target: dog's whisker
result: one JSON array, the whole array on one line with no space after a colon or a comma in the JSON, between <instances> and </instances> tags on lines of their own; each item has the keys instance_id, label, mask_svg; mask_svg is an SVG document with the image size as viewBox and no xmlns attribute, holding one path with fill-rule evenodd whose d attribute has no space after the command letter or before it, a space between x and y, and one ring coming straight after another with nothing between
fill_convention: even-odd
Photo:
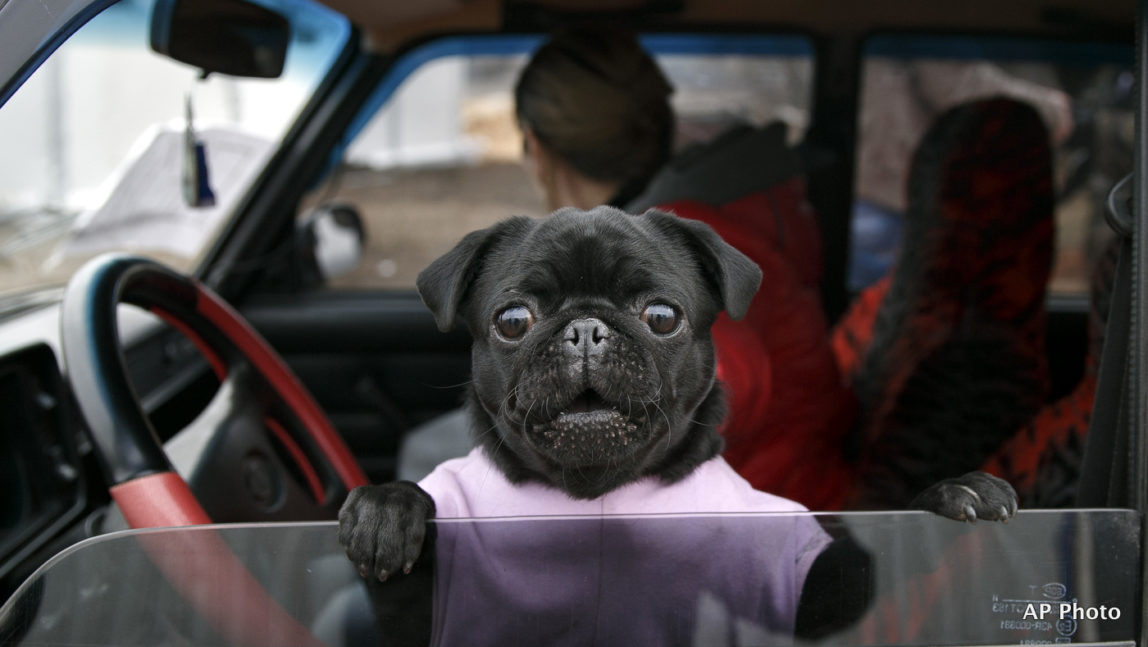
<instances>
[{"instance_id":1,"label":"dog's whisker","mask_svg":"<svg viewBox=\"0 0 1148 647\"><path fill-rule=\"evenodd\" d=\"M501 434L497 434L497 441L494 446L492 451L496 454L502 448L506 441L505 435ZM492 432L496 432L498 427L497 423L488 428L484 435Z\"/></svg>"},{"instance_id":2,"label":"dog's whisker","mask_svg":"<svg viewBox=\"0 0 1148 647\"><path fill-rule=\"evenodd\" d=\"M500 435L498 437L498 441L495 446L495 451L501 450L506 441L504 436Z\"/></svg>"},{"instance_id":3,"label":"dog's whisker","mask_svg":"<svg viewBox=\"0 0 1148 647\"><path fill-rule=\"evenodd\" d=\"M531 400L531 401L525 414L522 419L522 424L521 424L523 436L527 433L527 426L531 410L536 403L536 400Z\"/></svg>"},{"instance_id":4,"label":"dog's whisker","mask_svg":"<svg viewBox=\"0 0 1148 647\"><path fill-rule=\"evenodd\" d=\"M672 448L672 442L673 429L669 417L660 405L656 402L650 402L662 416L666 424L666 443L667 441L666 455L668 455Z\"/></svg>"},{"instance_id":5,"label":"dog's whisker","mask_svg":"<svg viewBox=\"0 0 1148 647\"><path fill-rule=\"evenodd\" d=\"M508 410L508 404L511 398L517 397L518 385L515 385L499 403L496 413L496 417L500 417L505 416Z\"/></svg>"},{"instance_id":6,"label":"dog's whisker","mask_svg":"<svg viewBox=\"0 0 1148 647\"><path fill-rule=\"evenodd\" d=\"M426 385L430 387L429 388L437 390L448 390L466 387L474 383L474 379L469 379L462 382L454 384L444 385Z\"/></svg>"},{"instance_id":7,"label":"dog's whisker","mask_svg":"<svg viewBox=\"0 0 1148 647\"><path fill-rule=\"evenodd\" d=\"M502 405L504 407L508 407L511 400L514 399L518 399L520 396L521 383L516 383L503 400Z\"/></svg>"}]
</instances>

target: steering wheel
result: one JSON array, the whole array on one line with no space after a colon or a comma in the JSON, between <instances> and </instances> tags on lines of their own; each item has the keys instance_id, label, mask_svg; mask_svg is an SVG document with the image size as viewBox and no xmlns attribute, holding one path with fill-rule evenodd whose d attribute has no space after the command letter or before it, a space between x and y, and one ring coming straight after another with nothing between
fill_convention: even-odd
<instances>
[{"instance_id":1,"label":"steering wheel","mask_svg":"<svg viewBox=\"0 0 1148 647\"><path fill-rule=\"evenodd\" d=\"M198 282L145 258L112 254L92 259L75 274L66 290L62 310L62 344L66 371L78 406L90 430L97 456L111 481L110 493L132 528L186 525L228 521L271 521L334 518L348 491L368 481L343 441L308 392L269 345L219 297ZM119 303L131 304L153 313L189 338L205 357L220 380L220 388L206 409L180 434L193 433L197 459L186 482L175 471L129 380L119 342L116 312Z\"/></svg>"}]
</instances>

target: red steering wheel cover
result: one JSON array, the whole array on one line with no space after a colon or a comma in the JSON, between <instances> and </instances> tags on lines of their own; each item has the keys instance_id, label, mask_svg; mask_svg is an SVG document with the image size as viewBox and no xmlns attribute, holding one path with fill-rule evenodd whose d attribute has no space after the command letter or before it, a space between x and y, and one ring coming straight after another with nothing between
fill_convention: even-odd
<instances>
[{"instance_id":1,"label":"red steering wheel cover","mask_svg":"<svg viewBox=\"0 0 1148 647\"><path fill-rule=\"evenodd\" d=\"M170 534L140 535L139 543L175 589L230 643L267 647L286 644L320 647L322 643L275 600L235 555L224 540L213 532L206 531L191 535ZM164 472L134 479L111 488L112 495L132 528L172 527L210 524L209 519L182 478L173 472ZM236 598L245 601L240 607L232 603Z\"/></svg>"},{"instance_id":2,"label":"red steering wheel cover","mask_svg":"<svg viewBox=\"0 0 1148 647\"><path fill-rule=\"evenodd\" d=\"M189 280L197 291L196 310L232 341L281 396L330 462L347 491L369 483L349 450L318 405L282 360L246 321L240 318L231 307L197 281Z\"/></svg>"},{"instance_id":3,"label":"red steering wheel cover","mask_svg":"<svg viewBox=\"0 0 1148 647\"><path fill-rule=\"evenodd\" d=\"M141 477L113 486L109 491L131 528L152 528L210 524L211 520L195 498L185 481L176 472L163 472Z\"/></svg>"}]
</instances>

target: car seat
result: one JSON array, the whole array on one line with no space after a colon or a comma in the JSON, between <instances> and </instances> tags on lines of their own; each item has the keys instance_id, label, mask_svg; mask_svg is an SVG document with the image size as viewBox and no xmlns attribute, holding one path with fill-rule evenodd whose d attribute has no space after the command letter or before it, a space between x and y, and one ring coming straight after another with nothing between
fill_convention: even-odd
<instances>
[{"instance_id":1,"label":"car seat","mask_svg":"<svg viewBox=\"0 0 1148 647\"><path fill-rule=\"evenodd\" d=\"M847 317L838 332L839 357L846 332L858 353L848 376L862 409L850 443L858 471L849 502L854 508L901 507L928 484L978 468L991 452L1042 407L1048 390L1044 302L1053 249L1053 188L1049 135L1038 113L1026 104L1008 99L989 99L963 104L943 113L925 134L910 167L905 234L898 260L886 282L874 288L886 291L876 308L852 321Z\"/></svg>"},{"instance_id":2,"label":"car seat","mask_svg":"<svg viewBox=\"0 0 1148 647\"><path fill-rule=\"evenodd\" d=\"M981 466L983 470L1006 479L1015 487L1022 507L1065 507L1074 505L1081 472L1085 445L1098 383L1100 362L1116 270L1119 239L1114 239L1094 267L1091 282L1090 305L1087 329L1088 343L1083 376L1071 392L1043 408L1036 417L1024 425Z\"/></svg>"}]
</instances>

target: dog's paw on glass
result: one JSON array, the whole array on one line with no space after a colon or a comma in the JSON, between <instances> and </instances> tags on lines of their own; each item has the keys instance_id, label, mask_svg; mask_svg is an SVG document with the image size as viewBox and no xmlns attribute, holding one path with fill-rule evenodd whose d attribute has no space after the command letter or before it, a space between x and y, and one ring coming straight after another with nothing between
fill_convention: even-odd
<instances>
[{"instance_id":1,"label":"dog's paw on glass","mask_svg":"<svg viewBox=\"0 0 1148 647\"><path fill-rule=\"evenodd\" d=\"M915 498L910 504L911 508L932 512L951 519L973 523L982 520L1006 522L1016 514L1018 507L1017 493L1007 481L984 472L971 472L959 477L944 480L929 487Z\"/></svg>"},{"instance_id":2,"label":"dog's paw on glass","mask_svg":"<svg viewBox=\"0 0 1148 647\"><path fill-rule=\"evenodd\" d=\"M409 574L421 554L427 530L427 521L434 516L435 506L432 498L414 483L399 481L387 484L362 486L352 490L339 513L339 541L344 547L347 555L363 577L373 577L382 581L399 572Z\"/></svg>"}]
</instances>

